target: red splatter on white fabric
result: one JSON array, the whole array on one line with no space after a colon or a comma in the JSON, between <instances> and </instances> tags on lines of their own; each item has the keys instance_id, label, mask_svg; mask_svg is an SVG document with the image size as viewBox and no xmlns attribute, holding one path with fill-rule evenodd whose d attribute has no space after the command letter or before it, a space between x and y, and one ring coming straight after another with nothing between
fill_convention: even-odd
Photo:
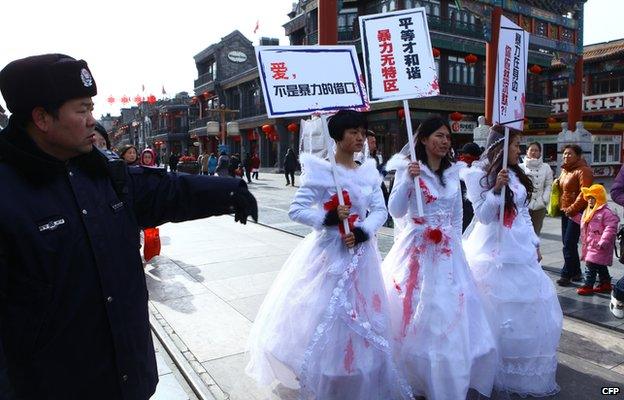
<instances>
[{"instance_id":1,"label":"red splatter on white fabric","mask_svg":"<svg viewBox=\"0 0 624 400\"><path fill-rule=\"evenodd\" d=\"M354 352L352 340L351 335L347 344L346 350L345 348L344 365L345 371L349 374L353 372L353 365L355 357Z\"/></svg>"},{"instance_id":2,"label":"red splatter on white fabric","mask_svg":"<svg viewBox=\"0 0 624 400\"><path fill-rule=\"evenodd\" d=\"M375 312L380 313L381 313L381 299L379 295L380 294L375 293L373 296L372 305Z\"/></svg>"},{"instance_id":3,"label":"red splatter on white fabric","mask_svg":"<svg viewBox=\"0 0 624 400\"><path fill-rule=\"evenodd\" d=\"M423 193L425 203L428 204L438 199L436 198L438 197L433 196L430 191L428 187L422 178L419 178L419 185Z\"/></svg>"},{"instance_id":4,"label":"red splatter on white fabric","mask_svg":"<svg viewBox=\"0 0 624 400\"><path fill-rule=\"evenodd\" d=\"M515 208L511 208L509 209L505 209L503 216L503 225L508 228L511 228L515 219L517 215L517 212Z\"/></svg>"}]
</instances>

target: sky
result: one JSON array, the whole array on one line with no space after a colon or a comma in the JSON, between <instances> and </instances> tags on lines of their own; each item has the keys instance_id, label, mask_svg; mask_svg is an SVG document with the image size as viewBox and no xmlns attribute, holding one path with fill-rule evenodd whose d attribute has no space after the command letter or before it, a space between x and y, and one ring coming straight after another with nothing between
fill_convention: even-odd
<instances>
[{"instance_id":1,"label":"sky","mask_svg":"<svg viewBox=\"0 0 624 400\"><path fill-rule=\"evenodd\" d=\"M118 99L125 95L132 98L138 94L162 97L161 92L163 85L169 97L182 90L192 93L194 81L197 77L193 56L236 29L257 45L261 36L277 37L284 46L288 44L282 25L288 21L287 14L296 0L229 0L225 1L205 0L106 0L4 0L0 5L0 68L15 59L43 53L62 53L87 61L98 86L98 96L94 97L96 117L108 113L118 115L121 104L117 101L112 107L106 100L110 95ZM585 6L585 22L584 45L624 38L624 25L620 22L624 9L624 2L620 0L588 0ZM257 22L259 26L258 33L253 33Z\"/></svg>"}]
</instances>

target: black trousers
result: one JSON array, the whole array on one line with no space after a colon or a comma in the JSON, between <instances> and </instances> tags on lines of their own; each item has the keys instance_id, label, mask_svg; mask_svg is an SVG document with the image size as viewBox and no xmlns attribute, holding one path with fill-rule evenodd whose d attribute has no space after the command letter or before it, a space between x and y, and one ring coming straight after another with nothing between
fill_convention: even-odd
<instances>
[{"instance_id":1,"label":"black trousers","mask_svg":"<svg viewBox=\"0 0 624 400\"><path fill-rule=\"evenodd\" d=\"M294 173L296 172L292 171L285 171L285 175L287 184L292 184L294 187L295 182Z\"/></svg>"}]
</instances>

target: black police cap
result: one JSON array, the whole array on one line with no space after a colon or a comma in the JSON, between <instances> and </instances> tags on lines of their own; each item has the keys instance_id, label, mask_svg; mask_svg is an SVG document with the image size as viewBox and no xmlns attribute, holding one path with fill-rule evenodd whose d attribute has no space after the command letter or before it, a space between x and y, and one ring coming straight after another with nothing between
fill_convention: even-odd
<instances>
[{"instance_id":1,"label":"black police cap","mask_svg":"<svg viewBox=\"0 0 624 400\"><path fill-rule=\"evenodd\" d=\"M25 58L13 61L3 68L0 72L0 90L9 110L13 113L30 113L36 106L60 106L66 101L83 97L94 97L97 93L97 87L86 62L82 60L77 60L69 56L61 54L44 54Z\"/></svg>"}]
</instances>

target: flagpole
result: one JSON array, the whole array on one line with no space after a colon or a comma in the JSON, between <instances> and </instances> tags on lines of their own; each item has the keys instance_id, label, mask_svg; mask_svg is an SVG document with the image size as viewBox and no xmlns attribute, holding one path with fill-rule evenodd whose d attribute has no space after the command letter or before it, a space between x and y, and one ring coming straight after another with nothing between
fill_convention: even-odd
<instances>
[{"instance_id":1,"label":"flagpole","mask_svg":"<svg viewBox=\"0 0 624 400\"><path fill-rule=\"evenodd\" d=\"M499 211L499 245L502 239L502 232L504 228L505 199L506 194L506 190L507 184L501 188L501 196L502 200ZM504 140L503 145L503 156L502 169L507 169L508 160L509 142L509 127L505 126Z\"/></svg>"}]
</instances>

